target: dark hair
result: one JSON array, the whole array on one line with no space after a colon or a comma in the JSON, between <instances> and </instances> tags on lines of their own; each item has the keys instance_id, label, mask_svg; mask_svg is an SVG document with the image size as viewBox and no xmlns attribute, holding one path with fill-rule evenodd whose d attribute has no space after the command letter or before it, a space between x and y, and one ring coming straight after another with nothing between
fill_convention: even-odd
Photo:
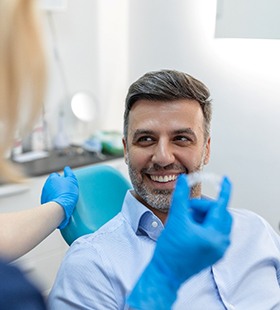
<instances>
[{"instance_id":1,"label":"dark hair","mask_svg":"<svg viewBox=\"0 0 280 310\"><path fill-rule=\"evenodd\" d=\"M200 103L204 118L204 131L205 139L210 135L210 127L212 112L212 107L209 90L203 83L191 76L185 73L174 70L161 70L147 73L141 77L131 85L126 96L124 118L124 136L127 140L128 128L128 123L129 113L134 103L139 100L144 99L154 101L166 101L184 99L190 99L195 100Z\"/></svg>"}]
</instances>

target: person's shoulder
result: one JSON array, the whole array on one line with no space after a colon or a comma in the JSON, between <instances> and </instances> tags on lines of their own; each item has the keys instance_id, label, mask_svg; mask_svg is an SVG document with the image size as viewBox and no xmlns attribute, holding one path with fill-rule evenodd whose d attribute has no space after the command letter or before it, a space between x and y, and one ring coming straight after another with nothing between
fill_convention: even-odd
<instances>
[{"instance_id":1,"label":"person's shoulder","mask_svg":"<svg viewBox=\"0 0 280 310\"><path fill-rule=\"evenodd\" d=\"M124 240L129 236L131 228L123 216L121 212L114 217L99 228L95 232L84 235L76 239L72 244L68 251L73 255L74 253L78 254L85 253L86 255L90 255L90 253L100 253L100 251L104 252L107 248L110 249L114 243L115 244L119 242L123 243Z\"/></svg>"},{"instance_id":2,"label":"person's shoulder","mask_svg":"<svg viewBox=\"0 0 280 310\"><path fill-rule=\"evenodd\" d=\"M262 217L253 211L246 209L239 208L241 209L235 208L231 208L230 210L231 214L235 217L242 218L249 218L262 219Z\"/></svg>"},{"instance_id":3,"label":"person's shoulder","mask_svg":"<svg viewBox=\"0 0 280 310\"><path fill-rule=\"evenodd\" d=\"M116 216L94 232L80 237L73 242L64 257L60 273L66 275L69 271L73 274L81 272L85 268L89 268L89 270L97 269L104 270L104 264L108 267L108 261L121 251L126 253L132 245L133 238L130 233L131 229L121 214L119 214ZM73 271L73 266L75 267L75 271Z\"/></svg>"},{"instance_id":4,"label":"person's shoulder","mask_svg":"<svg viewBox=\"0 0 280 310\"><path fill-rule=\"evenodd\" d=\"M242 209L232 208L230 211L233 217L236 226L245 226L249 228L256 227L254 228L261 229L267 229L271 230L272 228L270 224L260 215L251 210L246 209Z\"/></svg>"}]
</instances>

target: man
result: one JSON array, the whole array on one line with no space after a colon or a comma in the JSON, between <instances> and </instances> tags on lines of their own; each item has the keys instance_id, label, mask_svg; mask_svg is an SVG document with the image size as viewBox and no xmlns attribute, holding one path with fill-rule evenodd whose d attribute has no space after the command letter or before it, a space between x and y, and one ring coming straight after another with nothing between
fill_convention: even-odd
<instances>
[{"instance_id":1,"label":"man","mask_svg":"<svg viewBox=\"0 0 280 310\"><path fill-rule=\"evenodd\" d=\"M178 272L174 281L176 266L161 249L163 236L168 243L184 243L189 234L172 235L168 219L163 230L171 204L170 220L173 212L184 200L182 192L171 200L178 175L201 171L210 158L210 137L211 103L208 90L203 83L184 73L169 70L147 73L131 86L127 95L124 119L124 153L134 191L128 193L124 201L122 212L95 233L78 239L72 246L65 258L50 296L50 309L125 309L126 299L143 270L149 271L149 266L145 269L152 256L156 244L155 254L159 272L165 273L170 282L164 281L168 288L162 289L161 277L153 281L164 294L175 287L178 291L178 297L172 309L260 309L280 309L280 238L262 218L248 211L231 210L234 221L231 244L222 260L214 259L211 267L196 269L196 264L191 265L187 263L187 270L194 269L192 273L183 275L183 267L181 280ZM224 216L216 215L217 221L221 218L226 222L225 237L230 229L230 219L223 210ZM191 188L191 196L198 199L201 195L201 186L197 184ZM216 212L224 209L227 199L221 199L216 208ZM208 214L201 209L201 223L207 223ZM128 303L137 310L138 306L129 300ZM165 305L152 309L169 309ZM217 239L210 232L208 239ZM152 287L156 297L157 287ZM191 246L188 254L193 255ZM185 210L181 209L183 218ZM180 261L184 263L186 256ZM146 309L143 305L138 309ZM202 240L207 238L204 234Z\"/></svg>"}]
</instances>

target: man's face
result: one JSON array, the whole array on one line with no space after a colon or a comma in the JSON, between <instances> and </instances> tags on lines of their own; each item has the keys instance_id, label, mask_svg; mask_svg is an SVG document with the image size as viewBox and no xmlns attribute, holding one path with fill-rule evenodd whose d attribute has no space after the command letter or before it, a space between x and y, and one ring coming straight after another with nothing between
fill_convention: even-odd
<instances>
[{"instance_id":1,"label":"man's face","mask_svg":"<svg viewBox=\"0 0 280 310\"><path fill-rule=\"evenodd\" d=\"M165 212L169 210L171 199L177 176L182 173L191 173L202 169L204 165L208 163L210 152L210 137L205 143L204 132L204 120L202 111L198 101L183 99L169 102L142 100L137 101L133 106L129 114L128 130L127 141L123 140L124 146L124 151L131 181L135 191L136 198L142 202L147 206ZM194 196L200 196L200 189L199 187L191 193Z\"/></svg>"}]
</instances>

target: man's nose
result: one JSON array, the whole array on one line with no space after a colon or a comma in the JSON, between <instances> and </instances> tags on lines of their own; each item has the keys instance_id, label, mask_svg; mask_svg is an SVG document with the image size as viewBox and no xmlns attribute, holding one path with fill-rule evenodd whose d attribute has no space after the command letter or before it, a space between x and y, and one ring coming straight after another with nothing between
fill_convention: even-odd
<instances>
[{"instance_id":1,"label":"man's nose","mask_svg":"<svg viewBox=\"0 0 280 310\"><path fill-rule=\"evenodd\" d=\"M175 158L172 146L170 146L170 144L166 142L159 142L156 146L152 157L152 161L153 163L163 167L168 165L174 163Z\"/></svg>"}]
</instances>

